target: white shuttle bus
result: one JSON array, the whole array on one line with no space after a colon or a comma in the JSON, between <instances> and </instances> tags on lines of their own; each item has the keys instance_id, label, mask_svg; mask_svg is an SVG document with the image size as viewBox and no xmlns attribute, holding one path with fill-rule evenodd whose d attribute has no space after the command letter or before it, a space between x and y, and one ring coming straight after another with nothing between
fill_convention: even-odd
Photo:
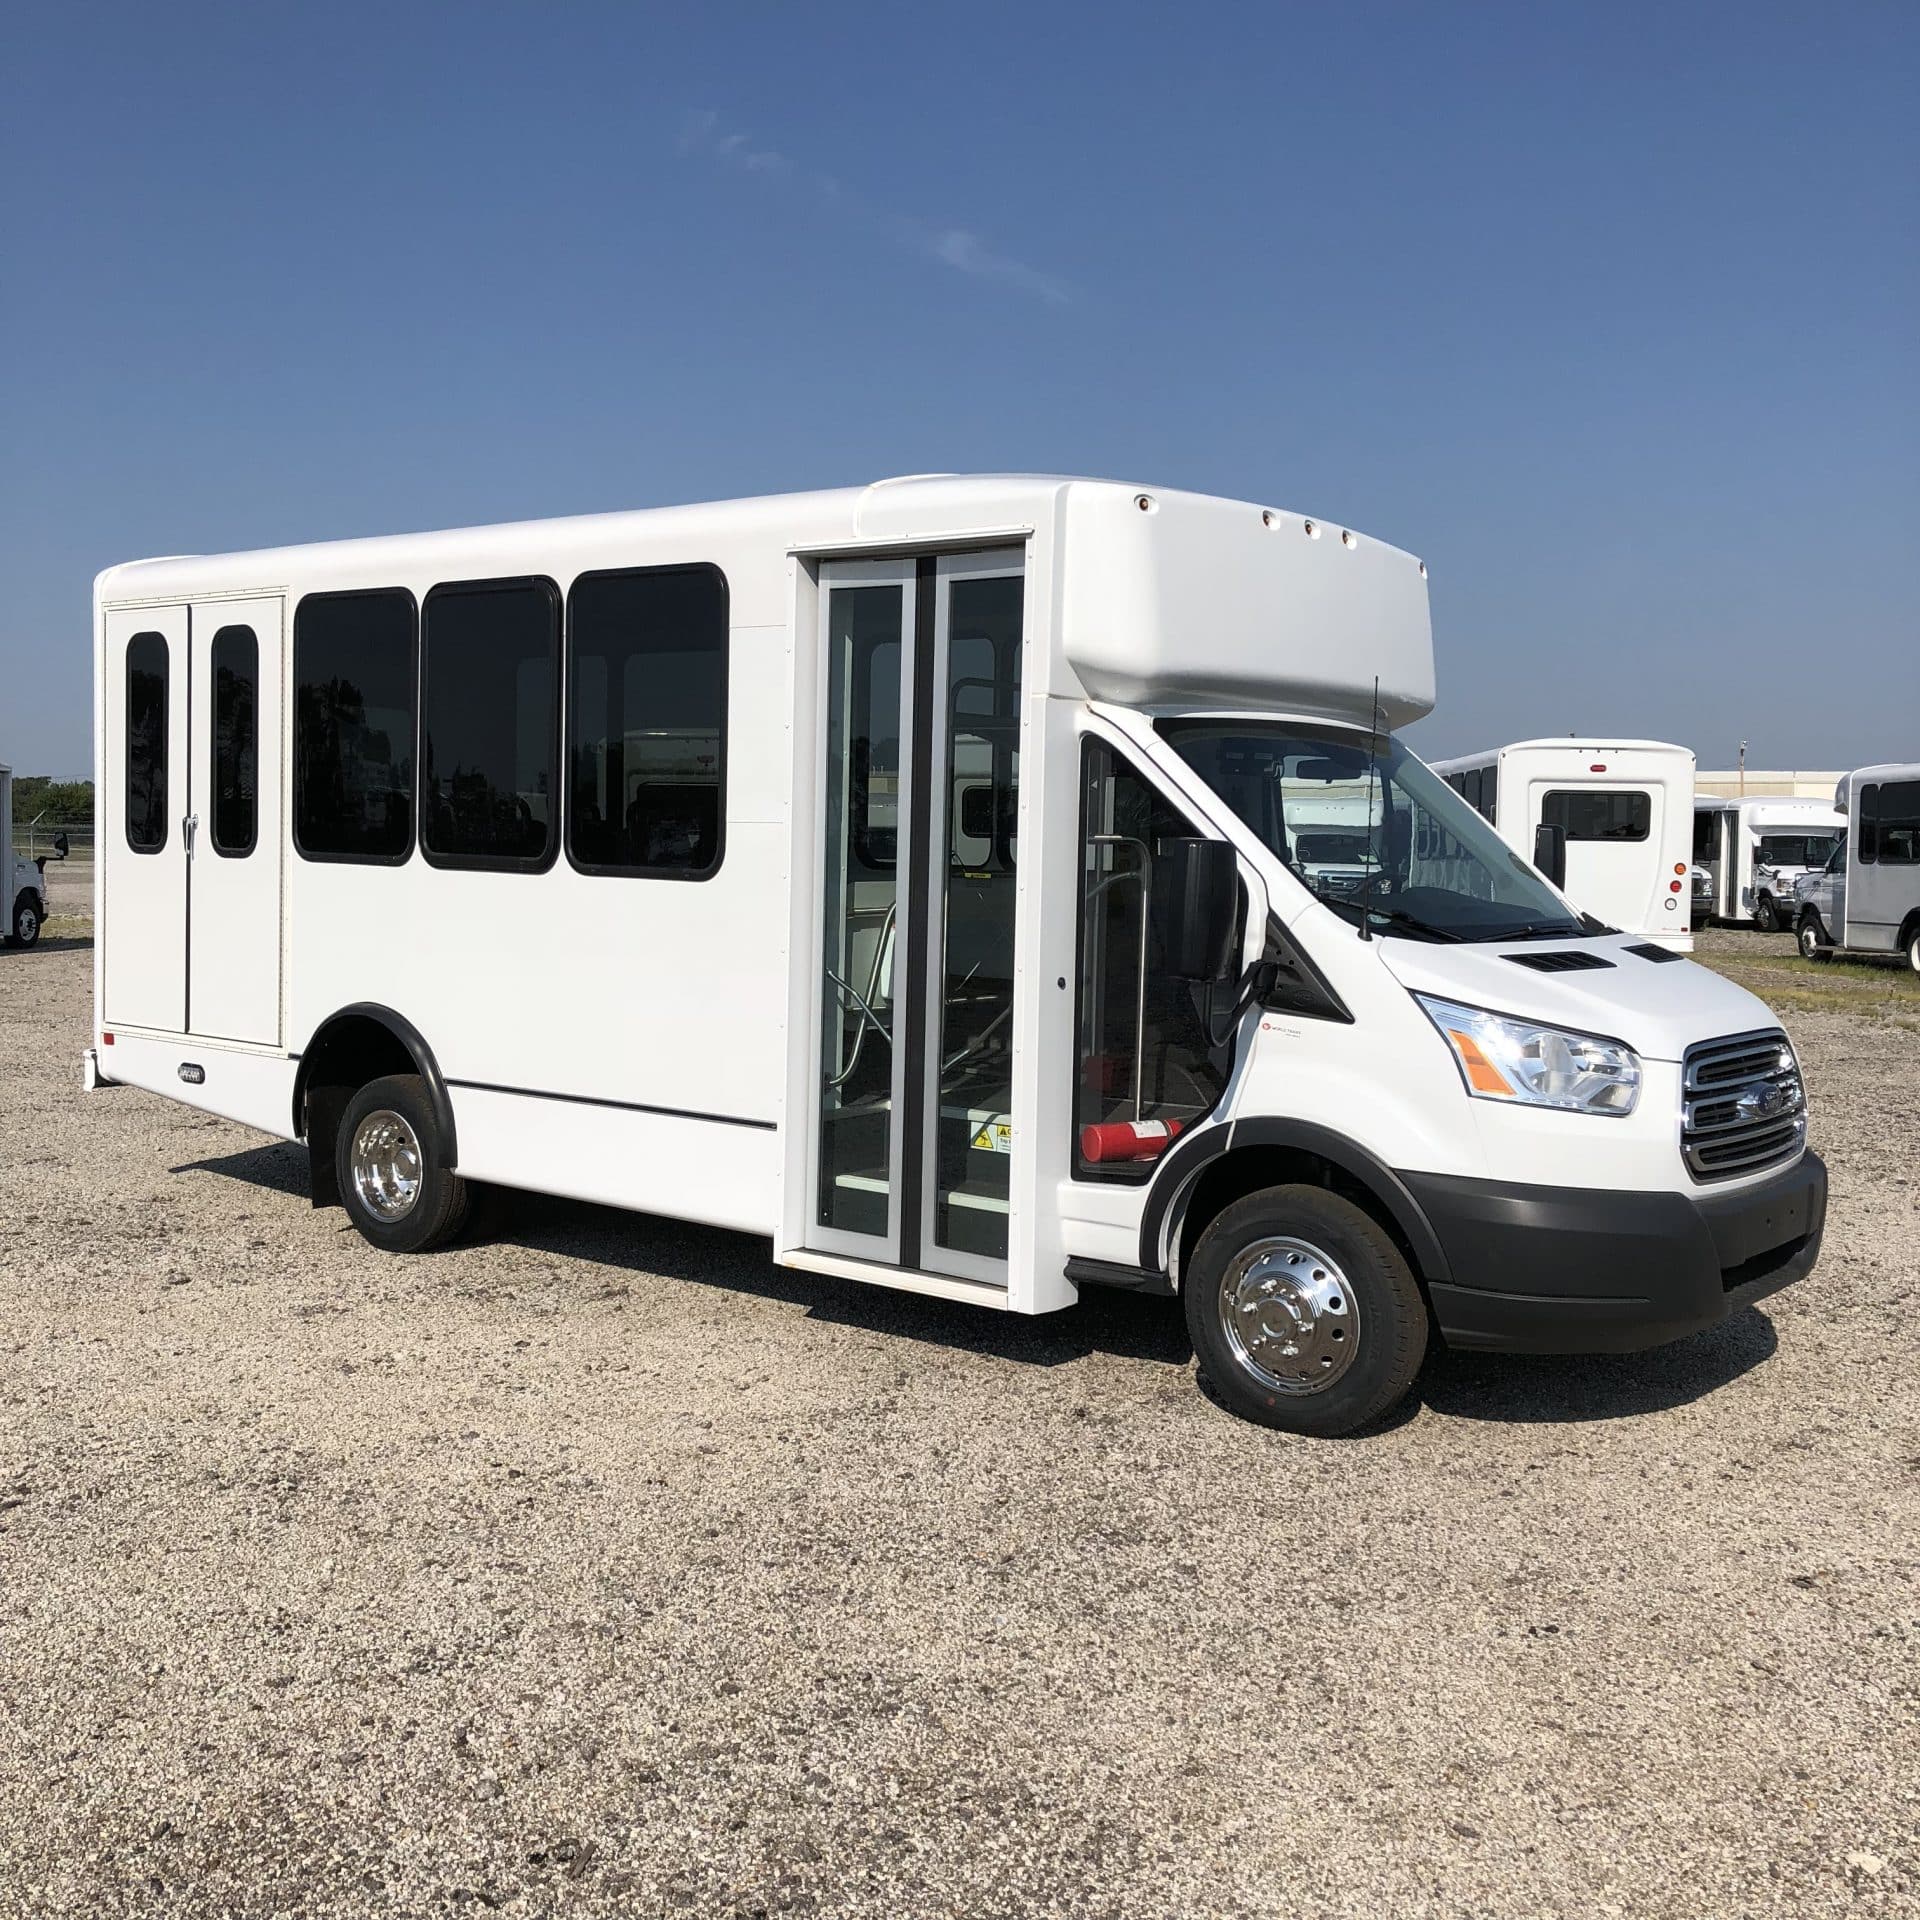
<instances>
[{"instance_id":1,"label":"white shuttle bus","mask_svg":"<svg viewBox=\"0 0 1920 1920\"><path fill-rule=\"evenodd\" d=\"M1638 1350L1691 1332L1810 1270L1827 1194L1788 1040L1761 1002L1636 934L1598 933L1393 735L1435 697L1425 566L1387 544L1253 504L1085 480L975 477L122 566L97 581L98 957L89 1083L130 1083L307 1145L314 1204L341 1204L374 1246L405 1253L450 1239L475 1181L574 1197L765 1234L782 1264L1030 1315L1067 1307L1092 1284L1180 1294L1206 1375L1241 1415L1305 1433L1345 1433L1405 1394L1431 1336L1479 1350Z\"/></svg>"},{"instance_id":2,"label":"white shuttle bus","mask_svg":"<svg viewBox=\"0 0 1920 1920\"><path fill-rule=\"evenodd\" d=\"M46 856L35 858L17 852L13 839L13 776L10 768L0 764L0 910L0 944L23 948L36 945L47 915ZM56 835L51 858L64 859L68 848L65 834Z\"/></svg>"},{"instance_id":3,"label":"white shuttle bus","mask_svg":"<svg viewBox=\"0 0 1920 1920\"><path fill-rule=\"evenodd\" d=\"M1862 768L1840 778L1828 819L1839 838L1823 867L1797 890L1795 932L1802 954L1821 959L1838 950L1861 953L1900 954L1915 973L1920 973L1920 763L1887 763Z\"/></svg>"},{"instance_id":4,"label":"white shuttle bus","mask_svg":"<svg viewBox=\"0 0 1920 1920\"><path fill-rule=\"evenodd\" d=\"M1762 796L1732 799L1696 798L1694 805L1693 878L1694 920L1751 924L1763 932L1779 932L1794 924L1795 884L1805 875L1826 866L1840 829L1832 807L1822 799Z\"/></svg>"},{"instance_id":5,"label":"white shuttle bus","mask_svg":"<svg viewBox=\"0 0 1920 1920\"><path fill-rule=\"evenodd\" d=\"M1434 763L1434 770L1494 826L1502 839L1538 865L1579 909L1606 925L1641 934L1679 953L1692 952L1692 892L1689 877L1695 756L1683 747L1657 742L1590 743L1571 738L1534 740Z\"/></svg>"}]
</instances>

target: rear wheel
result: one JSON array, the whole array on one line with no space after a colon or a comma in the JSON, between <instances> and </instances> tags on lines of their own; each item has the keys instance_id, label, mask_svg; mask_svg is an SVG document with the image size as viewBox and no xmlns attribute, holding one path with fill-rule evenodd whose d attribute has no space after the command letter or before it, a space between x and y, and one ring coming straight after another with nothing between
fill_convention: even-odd
<instances>
[{"instance_id":1,"label":"rear wheel","mask_svg":"<svg viewBox=\"0 0 1920 1920\"><path fill-rule=\"evenodd\" d=\"M1780 916L1776 903L1771 895L1763 894L1756 904L1754 917L1756 928L1764 933L1773 933L1781 930Z\"/></svg>"},{"instance_id":2,"label":"rear wheel","mask_svg":"<svg viewBox=\"0 0 1920 1920\"><path fill-rule=\"evenodd\" d=\"M40 937L43 919L38 900L31 894L24 891L14 905L11 923L11 936L15 945L24 948L32 947Z\"/></svg>"},{"instance_id":3,"label":"rear wheel","mask_svg":"<svg viewBox=\"0 0 1920 1920\"><path fill-rule=\"evenodd\" d=\"M424 1251L454 1237L465 1221L470 1201L466 1184L448 1165L444 1142L423 1082L417 1075L394 1075L362 1086L345 1108L336 1140L336 1174L340 1195L355 1226L372 1245L395 1254Z\"/></svg>"},{"instance_id":4,"label":"rear wheel","mask_svg":"<svg viewBox=\"0 0 1920 1920\"><path fill-rule=\"evenodd\" d=\"M1905 946L1905 954L1909 967L1915 974L1920 975L1920 927L1916 927L1909 932Z\"/></svg>"},{"instance_id":5,"label":"rear wheel","mask_svg":"<svg viewBox=\"0 0 1920 1920\"><path fill-rule=\"evenodd\" d=\"M1226 1208L1202 1234L1183 1282L1186 1319L1202 1374L1230 1410L1253 1422L1301 1434L1330 1437L1346 1434L1379 1417L1407 1394L1421 1363L1429 1334L1426 1305L1402 1254L1380 1224L1360 1207L1322 1188L1291 1184L1257 1191Z\"/></svg>"},{"instance_id":6,"label":"rear wheel","mask_svg":"<svg viewBox=\"0 0 1920 1920\"><path fill-rule=\"evenodd\" d=\"M1825 940L1824 930L1817 914L1812 909L1801 915L1796 934L1799 950L1802 956L1810 960L1826 959L1830 956Z\"/></svg>"}]
</instances>

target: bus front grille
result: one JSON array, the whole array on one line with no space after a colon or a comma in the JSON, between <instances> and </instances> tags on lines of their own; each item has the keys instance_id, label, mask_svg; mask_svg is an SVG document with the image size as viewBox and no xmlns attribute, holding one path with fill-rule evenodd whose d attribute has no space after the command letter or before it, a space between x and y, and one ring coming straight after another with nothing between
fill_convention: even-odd
<instances>
[{"instance_id":1,"label":"bus front grille","mask_svg":"<svg viewBox=\"0 0 1920 1920\"><path fill-rule=\"evenodd\" d=\"M1690 1174L1699 1182L1751 1173L1795 1157L1805 1143L1805 1092L1796 1059L1784 1033L1774 1030L1697 1044L1686 1052L1684 1063L1682 1149Z\"/></svg>"}]
</instances>

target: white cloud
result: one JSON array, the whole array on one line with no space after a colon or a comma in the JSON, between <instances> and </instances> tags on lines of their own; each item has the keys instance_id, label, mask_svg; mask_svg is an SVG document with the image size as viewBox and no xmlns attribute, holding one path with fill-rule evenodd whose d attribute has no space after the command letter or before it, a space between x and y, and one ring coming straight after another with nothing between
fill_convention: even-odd
<instances>
[{"instance_id":1,"label":"white cloud","mask_svg":"<svg viewBox=\"0 0 1920 1920\"><path fill-rule=\"evenodd\" d=\"M680 153L707 157L746 174L789 180L823 204L829 204L889 235L896 243L957 272L1006 284L1052 305L1066 305L1074 296L1067 280L993 249L977 231L879 209L843 187L833 176L800 167L780 150L757 145L747 131L724 128L717 111L701 110L687 115L678 144Z\"/></svg>"}]
</instances>

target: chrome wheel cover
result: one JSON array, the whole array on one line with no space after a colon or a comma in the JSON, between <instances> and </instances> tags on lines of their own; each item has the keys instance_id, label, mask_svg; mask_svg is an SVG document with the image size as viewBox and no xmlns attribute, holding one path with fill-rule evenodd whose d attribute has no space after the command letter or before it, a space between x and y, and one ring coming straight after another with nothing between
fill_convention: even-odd
<instances>
[{"instance_id":1,"label":"chrome wheel cover","mask_svg":"<svg viewBox=\"0 0 1920 1920\"><path fill-rule=\"evenodd\" d=\"M403 1219L416 1205L422 1185L422 1154L417 1136L408 1121L394 1110L381 1109L368 1114L357 1127L350 1150L350 1172L355 1192L366 1210L379 1220L391 1223Z\"/></svg>"},{"instance_id":2,"label":"chrome wheel cover","mask_svg":"<svg viewBox=\"0 0 1920 1920\"><path fill-rule=\"evenodd\" d=\"M32 907L22 907L16 915L16 937L22 945L32 944L40 929L40 918Z\"/></svg>"},{"instance_id":3,"label":"chrome wheel cover","mask_svg":"<svg viewBox=\"0 0 1920 1920\"><path fill-rule=\"evenodd\" d=\"M1324 1251L1294 1237L1269 1237L1252 1242L1231 1261L1219 1287L1218 1306L1221 1325L1235 1357L1257 1381L1277 1394L1298 1397L1325 1391L1343 1376L1358 1355L1361 1333L1358 1306L1344 1272Z\"/></svg>"}]
</instances>

